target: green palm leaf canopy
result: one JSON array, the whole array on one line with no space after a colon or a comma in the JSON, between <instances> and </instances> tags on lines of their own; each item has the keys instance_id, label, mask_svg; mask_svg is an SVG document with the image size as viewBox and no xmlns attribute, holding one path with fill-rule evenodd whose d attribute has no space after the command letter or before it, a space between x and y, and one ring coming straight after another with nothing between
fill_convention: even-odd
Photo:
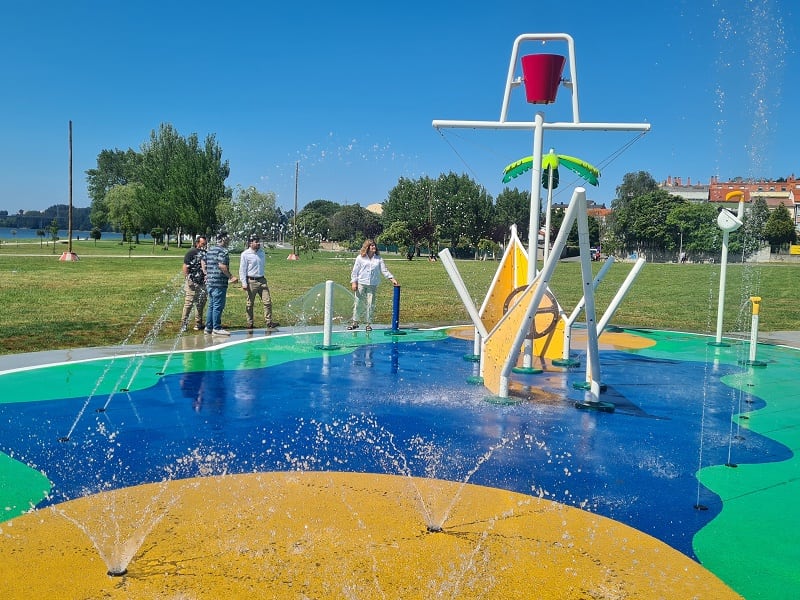
<instances>
[{"instance_id":1,"label":"green palm leaf canopy","mask_svg":"<svg viewBox=\"0 0 800 600\"><path fill-rule=\"evenodd\" d=\"M542 158L542 168L545 175L548 169L555 169L554 174L554 182L557 181L557 170L558 166L563 166L577 174L591 185L597 186L599 182L600 172L597 168L587 162L575 157L550 152ZM528 156L506 166L503 172L503 183L506 183L532 168L533 156ZM544 181L543 175L543 186L548 184Z\"/></svg>"}]
</instances>

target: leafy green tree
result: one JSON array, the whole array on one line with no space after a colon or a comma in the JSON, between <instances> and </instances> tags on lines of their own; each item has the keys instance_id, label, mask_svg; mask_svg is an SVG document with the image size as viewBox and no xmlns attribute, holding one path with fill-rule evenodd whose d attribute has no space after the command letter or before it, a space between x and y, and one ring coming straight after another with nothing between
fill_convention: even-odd
<instances>
[{"instance_id":1,"label":"leafy green tree","mask_svg":"<svg viewBox=\"0 0 800 600\"><path fill-rule=\"evenodd\" d=\"M423 177L416 180L405 178L400 178L396 186L389 191L388 198L383 204L383 211L382 220L386 227L397 221L405 222L405 227L411 239L397 246L410 247L412 257L421 244L432 244L436 230L433 218L434 207L437 202L436 195L437 182L428 177Z\"/></svg>"},{"instance_id":2,"label":"leafy green tree","mask_svg":"<svg viewBox=\"0 0 800 600\"><path fill-rule=\"evenodd\" d=\"M43 245L43 240L46 234L44 230L45 229L38 229L36 232L36 236L40 237L40 249Z\"/></svg>"},{"instance_id":3,"label":"leafy green tree","mask_svg":"<svg viewBox=\"0 0 800 600\"><path fill-rule=\"evenodd\" d=\"M298 234L295 242L298 254L310 254L312 258L314 254L319 250L320 246L319 240L312 236L302 234Z\"/></svg>"},{"instance_id":4,"label":"leafy green tree","mask_svg":"<svg viewBox=\"0 0 800 600\"><path fill-rule=\"evenodd\" d=\"M132 242L134 235L143 229L139 201L141 184L132 183L112 187L106 195L105 201L107 205L109 221L115 229L123 233L123 239Z\"/></svg>"},{"instance_id":5,"label":"leafy green tree","mask_svg":"<svg viewBox=\"0 0 800 600\"><path fill-rule=\"evenodd\" d=\"M386 246L396 246L398 250L403 249L407 254L411 250L412 256L415 248L414 239L406 221L393 221L380 235L376 242Z\"/></svg>"},{"instance_id":6,"label":"leafy green tree","mask_svg":"<svg viewBox=\"0 0 800 600\"><path fill-rule=\"evenodd\" d=\"M687 202L678 204L667 214L666 223L672 236L670 240L666 240L665 251L674 252L676 257L682 251L688 255L699 256L717 254L721 249L721 233L716 224L717 208L707 203L691 203Z\"/></svg>"},{"instance_id":7,"label":"leafy green tree","mask_svg":"<svg viewBox=\"0 0 800 600\"><path fill-rule=\"evenodd\" d=\"M495 203L496 222L501 231L501 237L494 240L505 239L508 235L511 225L515 224L517 228L517 234L520 239L526 241L528 240L528 234L530 218L530 194L515 188L513 189L505 188L498 196Z\"/></svg>"},{"instance_id":8,"label":"leafy green tree","mask_svg":"<svg viewBox=\"0 0 800 600\"><path fill-rule=\"evenodd\" d=\"M797 233L794 222L791 215L782 201L778 207L771 212L764 227L764 236L771 246L773 252L779 252L781 247L787 244L796 242L797 237Z\"/></svg>"},{"instance_id":9,"label":"leafy green tree","mask_svg":"<svg viewBox=\"0 0 800 600\"><path fill-rule=\"evenodd\" d=\"M764 229L770 214L766 201L763 196L757 196L752 201L748 211L746 209L743 220L743 227L734 234L741 234L742 250L746 258L756 252L761 248L765 241Z\"/></svg>"},{"instance_id":10,"label":"leafy green tree","mask_svg":"<svg viewBox=\"0 0 800 600\"><path fill-rule=\"evenodd\" d=\"M96 241L100 239L101 239L102 233L101 229L97 227L93 227L90 233L90 237L94 240L96 247Z\"/></svg>"},{"instance_id":11,"label":"leafy green tree","mask_svg":"<svg viewBox=\"0 0 800 600\"><path fill-rule=\"evenodd\" d=\"M248 235L255 234L266 239L273 230L275 225L279 220L279 213L276 207L276 197L274 192L261 192L252 186L245 188L239 186L232 201L224 200L218 206L218 219L233 237L244 240Z\"/></svg>"},{"instance_id":12,"label":"leafy green tree","mask_svg":"<svg viewBox=\"0 0 800 600\"><path fill-rule=\"evenodd\" d=\"M58 239L59 224L57 219L53 219L50 224L48 230L49 228L50 237L53 244L53 253L55 253L55 244Z\"/></svg>"},{"instance_id":13,"label":"leafy green tree","mask_svg":"<svg viewBox=\"0 0 800 600\"><path fill-rule=\"evenodd\" d=\"M217 207L221 201L231 195L223 183L229 175L228 162L222 160L222 152L213 135L206 138L202 147L195 133L183 139L172 125L162 123L157 131L152 131L149 142L142 145L142 156L137 173L137 181L143 185L139 188L142 226L144 232L153 227L161 227L165 232L165 240L168 241L170 232L207 233L217 228Z\"/></svg>"},{"instance_id":14,"label":"leafy green tree","mask_svg":"<svg viewBox=\"0 0 800 600\"><path fill-rule=\"evenodd\" d=\"M625 174L622 182L616 189L616 200L613 202L618 203L614 207L618 206L622 207L627 201L647 194L659 190L659 185L651 175L644 171L639 171L635 173L630 172Z\"/></svg>"},{"instance_id":15,"label":"leafy green tree","mask_svg":"<svg viewBox=\"0 0 800 600\"><path fill-rule=\"evenodd\" d=\"M479 239L491 237L495 220L494 207L491 196L484 189L465 174L459 175L451 172L446 175L442 175L437 179L434 191L435 201L432 208L432 222L440 226L441 237L448 238L455 247L471 246L476 252Z\"/></svg>"},{"instance_id":16,"label":"leafy green tree","mask_svg":"<svg viewBox=\"0 0 800 600\"><path fill-rule=\"evenodd\" d=\"M87 170L87 189L91 204L90 220L92 225L102 228L108 224L108 210L105 204L105 197L108 191L116 185L124 185L135 180L136 173L141 156L131 149L124 151L116 149L113 150L102 150L97 158L97 168Z\"/></svg>"},{"instance_id":17,"label":"leafy green tree","mask_svg":"<svg viewBox=\"0 0 800 600\"><path fill-rule=\"evenodd\" d=\"M667 216L674 207L688 203L685 199L671 195L663 189L657 189L638 196L628 197L623 201L616 200L611 204L614 209L612 227L616 238L622 242L622 249L629 252L634 251L640 253L664 253L675 246L675 229L667 225Z\"/></svg>"},{"instance_id":18,"label":"leafy green tree","mask_svg":"<svg viewBox=\"0 0 800 600\"><path fill-rule=\"evenodd\" d=\"M330 218L330 240L345 242L368 238L376 238L382 229L379 218L373 213L357 204L345 206Z\"/></svg>"},{"instance_id":19,"label":"leafy green tree","mask_svg":"<svg viewBox=\"0 0 800 600\"><path fill-rule=\"evenodd\" d=\"M319 212L312 210L307 210L308 206L298 213L297 220L297 226L299 231L306 235L318 240L327 239L330 228L329 219Z\"/></svg>"},{"instance_id":20,"label":"leafy green tree","mask_svg":"<svg viewBox=\"0 0 800 600\"><path fill-rule=\"evenodd\" d=\"M176 197L179 203L181 228L194 238L198 234L209 234L217 228L217 207L232 196L232 192L224 184L230 173L228 161L222 161L222 150L213 135L207 136L201 148L196 133L187 138L185 147L182 148L183 158L179 163L176 179L183 192Z\"/></svg>"},{"instance_id":21,"label":"leafy green tree","mask_svg":"<svg viewBox=\"0 0 800 600\"><path fill-rule=\"evenodd\" d=\"M319 214L327 218L331 217L342 208L341 204L329 200L317 199L305 205L303 209L298 214L298 219L302 213L312 212Z\"/></svg>"},{"instance_id":22,"label":"leafy green tree","mask_svg":"<svg viewBox=\"0 0 800 600\"><path fill-rule=\"evenodd\" d=\"M153 251L155 251L156 245L162 242L164 233L162 229L158 227L156 227L150 230L150 235L153 241Z\"/></svg>"},{"instance_id":23,"label":"leafy green tree","mask_svg":"<svg viewBox=\"0 0 800 600\"><path fill-rule=\"evenodd\" d=\"M492 240L488 239L481 239L478 244L477 248L480 256L482 260L486 260L490 253L495 259L499 252L500 247L497 243Z\"/></svg>"}]
</instances>

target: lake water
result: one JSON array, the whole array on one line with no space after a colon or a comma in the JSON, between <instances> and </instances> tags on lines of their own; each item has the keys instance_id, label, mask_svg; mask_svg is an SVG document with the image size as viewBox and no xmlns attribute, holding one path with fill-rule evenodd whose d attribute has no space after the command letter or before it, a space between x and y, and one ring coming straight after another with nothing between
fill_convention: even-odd
<instances>
[{"instance_id":1,"label":"lake water","mask_svg":"<svg viewBox=\"0 0 800 600\"><path fill-rule=\"evenodd\" d=\"M16 240L39 240L37 233L37 229L0 227L0 240L6 243ZM118 232L107 232L102 232L101 240L118 240L122 239L122 234ZM73 230L73 239L88 239L90 235L90 231L78 230ZM64 240L68 238L68 230L62 228L58 233L59 240ZM48 229L44 228L45 233L44 240L46 241L50 239L50 233ZM141 234L139 240L147 240L151 239L149 235ZM15 230L16 234L12 233Z\"/></svg>"}]
</instances>

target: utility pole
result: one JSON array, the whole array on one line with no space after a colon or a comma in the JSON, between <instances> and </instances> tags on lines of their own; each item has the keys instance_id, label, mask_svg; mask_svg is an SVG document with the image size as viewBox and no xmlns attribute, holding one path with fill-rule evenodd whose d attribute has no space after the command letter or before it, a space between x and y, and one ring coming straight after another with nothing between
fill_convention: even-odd
<instances>
[{"instance_id":1,"label":"utility pole","mask_svg":"<svg viewBox=\"0 0 800 600\"><path fill-rule=\"evenodd\" d=\"M298 207L298 190L299 168L299 161L296 161L295 180L294 208L293 219L293 236L292 234L293 242L293 248L292 252L288 258L288 260L298 260L296 241L296 230L297 226L296 222Z\"/></svg>"}]
</instances>

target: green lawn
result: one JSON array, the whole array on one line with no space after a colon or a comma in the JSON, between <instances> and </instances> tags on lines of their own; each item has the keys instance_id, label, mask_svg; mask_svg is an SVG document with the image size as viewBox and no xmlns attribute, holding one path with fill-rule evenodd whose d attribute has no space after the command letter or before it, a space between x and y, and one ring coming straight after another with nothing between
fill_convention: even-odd
<instances>
[{"instance_id":1,"label":"green lawn","mask_svg":"<svg viewBox=\"0 0 800 600\"><path fill-rule=\"evenodd\" d=\"M180 269L187 247L164 249L147 244L132 248L114 241L74 241L73 248L80 258L76 263L57 260L67 245L42 245L38 239L0 243L0 303L4 311L0 323L0 354L126 343L141 343L162 314L168 316L161 335L174 336L178 329L182 301ZM647 264L612 320L613 324L708 333L715 333L720 270L719 264ZM800 330L800 321L794 291L800 289L800 265L739 265L728 265L724 332L747 331L750 326L750 295L763 297L759 331ZM383 255L401 285L401 324L439 325L470 322L467 314L441 262L431 263L424 259L409 261L398 255ZM286 306L316 285L329 279L347 287L354 254L322 252L293 261L286 260L289 251L268 249L267 277L273 297L275 318L283 324L294 324ZM570 313L582 295L579 262L561 262L549 284L564 309ZM476 305L480 306L497 267L497 261L457 261L457 266ZM596 293L598 318L602 315L631 269L632 263L615 263ZM244 294L237 286L231 287L223 320L231 329L245 327ZM388 281L380 288L377 315L378 323L391 322L392 292ZM232 269L238 270L238 252L232 252ZM166 311L170 301L174 301L173 310ZM596 272L602 263L592 263Z\"/></svg>"}]
</instances>

